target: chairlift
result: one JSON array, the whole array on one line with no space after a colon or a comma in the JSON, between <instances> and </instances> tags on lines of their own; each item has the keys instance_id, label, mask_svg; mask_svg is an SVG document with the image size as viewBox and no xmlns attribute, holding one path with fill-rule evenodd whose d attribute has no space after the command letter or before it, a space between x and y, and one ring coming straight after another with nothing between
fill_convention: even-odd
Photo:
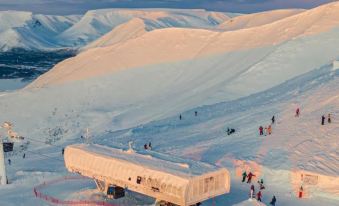
<instances>
[{"instance_id":1,"label":"chairlift","mask_svg":"<svg viewBox=\"0 0 339 206\"><path fill-rule=\"evenodd\" d=\"M121 198L125 196L125 192L124 188L116 186L109 186L107 189L107 197L111 199L117 199Z\"/></svg>"}]
</instances>

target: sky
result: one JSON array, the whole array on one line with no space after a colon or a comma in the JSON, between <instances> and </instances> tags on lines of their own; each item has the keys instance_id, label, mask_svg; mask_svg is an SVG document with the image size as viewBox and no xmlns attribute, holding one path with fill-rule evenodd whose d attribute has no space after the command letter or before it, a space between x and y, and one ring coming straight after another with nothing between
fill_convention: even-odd
<instances>
[{"instance_id":1,"label":"sky","mask_svg":"<svg viewBox=\"0 0 339 206\"><path fill-rule=\"evenodd\" d=\"M69 14L83 14L88 10L104 8L196 8L216 11L220 11L244 13L250 13L263 11L267 10L289 8L310 8L334 1L336 0L0 0L0 10L16 10L31 11L35 13L50 14L58 14L62 15Z\"/></svg>"}]
</instances>

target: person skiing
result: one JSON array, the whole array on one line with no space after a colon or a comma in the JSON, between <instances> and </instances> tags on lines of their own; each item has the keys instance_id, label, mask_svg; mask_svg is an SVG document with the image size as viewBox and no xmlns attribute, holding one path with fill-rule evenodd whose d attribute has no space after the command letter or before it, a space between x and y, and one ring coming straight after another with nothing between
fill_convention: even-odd
<instances>
[{"instance_id":1,"label":"person skiing","mask_svg":"<svg viewBox=\"0 0 339 206\"><path fill-rule=\"evenodd\" d=\"M23 157L23 159L25 159L25 155L26 156L24 152Z\"/></svg>"},{"instance_id":2,"label":"person skiing","mask_svg":"<svg viewBox=\"0 0 339 206\"><path fill-rule=\"evenodd\" d=\"M242 182L245 182L247 175L246 171L245 170L242 174Z\"/></svg>"},{"instance_id":3,"label":"person skiing","mask_svg":"<svg viewBox=\"0 0 339 206\"><path fill-rule=\"evenodd\" d=\"M152 147L151 142L149 142L148 147L151 151L152 149Z\"/></svg>"},{"instance_id":4,"label":"person skiing","mask_svg":"<svg viewBox=\"0 0 339 206\"><path fill-rule=\"evenodd\" d=\"M261 125L259 128L259 132L260 136L264 135L263 129L264 129Z\"/></svg>"},{"instance_id":5,"label":"person skiing","mask_svg":"<svg viewBox=\"0 0 339 206\"><path fill-rule=\"evenodd\" d=\"M64 155L64 153L65 149L63 147L62 151L62 155Z\"/></svg>"},{"instance_id":6,"label":"person skiing","mask_svg":"<svg viewBox=\"0 0 339 206\"><path fill-rule=\"evenodd\" d=\"M272 201L271 199L270 205L275 206L276 202L277 201L275 196L273 196Z\"/></svg>"},{"instance_id":7,"label":"person skiing","mask_svg":"<svg viewBox=\"0 0 339 206\"><path fill-rule=\"evenodd\" d=\"M298 108L297 107L295 116L298 117L299 117L300 113L300 109Z\"/></svg>"},{"instance_id":8,"label":"person skiing","mask_svg":"<svg viewBox=\"0 0 339 206\"><path fill-rule=\"evenodd\" d=\"M252 172L248 172L250 173L246 176L248 177L247 183L251 183L252 177L255 176Z\"/></svg>"},{"instance_id":9,"label":"person skiing","mask_svg":"<svg viewBox=\"0 0 339 206\"><path fill-rule=\"evenodd\" d=\"M272 133L272 128L270 124L267 129L268 135L271 135Z\"/></svg>"},{"instance_id":10,"label":"person skiing","mask_svg":"<svg viewBox=\"0 0 339 206\"><path fill-rule=\"evenodd\" d=\"M323 114L321 120L322 118L321 123L323 126L325 123L325 116Z\"/></svg>"},{"instance_id":11,"label":"person skiing","mask_svg":"<svg viewBox=\"0 0 339 206\"><path fill-rule=\"evenodd\" d=\"M182 120L182 115L180 113L179 119Z\"/></svg>"},{"instance_id":12,"label":"person skiing","mask_svg":"<svg viewBox=\"0 0 339 206\"><path fill-rule=\"evenodd\" d=\"M272 120L272 124L276 123L275 122L275 116L273 116L271 120Z\"/></svg>"},{"instance_id":13,"label":"person skiing","mask_svg":"<svg viewBox=\"0 0 339 206\"><path fill-rule=\"evenodd\" d=\"M268 128L266 126L264 130L264 135L266 136L268 133Z\"/></svg>"},{"instance_id":14,"label":"person skiing","mask_svg":"<svg viewBox=\"0 0 339 206\"><path fill-rule=\"evenodd\" d=\"M252 199L255 193L255 188L253 184L252 184L250 188L250 198Z\"/></svg>"},{"instance_id":15,"label":"person skiing","mask_svg":"<svg viewBox=\"0 0 339 206\"><path fill-rule=\"evenodd\" d=\"M262 200L262 196L261 189L257 194L257 200L261 202Z\"/></svg>"},{"instance_id":16,"label":"person skiing","mask_svg":"<svg viewBox=\"0 0 339 206\"><path fill-rule=\"evenodd\" d=\"M198 114L197 110L196 112L195 110L195 116L199 115Z\"/></svg>"},{"instance_id":17,"label":"person skiing","mask_svg":"<svg viewBox=\"0 0 339 206\"><path fill-rule=\"evenodd\" d=\"M328 123L331 123L331 114L328 114Z\"/></svg>"},{"instance_id":18,"label":"person skiing","mask_svg":"<svg viewBox=\"0 0 339 206\"><path fill-rule=\"evenodd\" d=\"M11 165L11 161L12 160L8 159L8 164Z\"/></svg>"},{"instance_id":19,"label":"person skiing","mask_svg":"<svg viewBox=\"0 0 339 206\"><path fill-rule=\"evenodd\" d=\"M147 150L148 148L147 144L144 144L144 149Z\"/></svg>"}]
</instances>

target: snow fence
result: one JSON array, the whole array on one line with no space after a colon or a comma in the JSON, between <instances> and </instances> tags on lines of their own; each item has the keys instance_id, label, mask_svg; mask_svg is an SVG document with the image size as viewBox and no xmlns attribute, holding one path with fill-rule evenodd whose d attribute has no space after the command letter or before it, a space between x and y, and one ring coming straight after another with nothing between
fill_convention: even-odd
<instances>
[{"instance_id":1,"label":"snow fence","mask_svg":"<svg viewBox=\"0 0 339 206\"><path fill-rule=\"evenodd\" d=\"M63 200L50 195L44 194L41 190L46 187L50 187L56 184L72 180L84 180L87 178L81 177L75 177L69 176L71 177L65 177L58 179L46 182L43 183L33 188L33 192L36 198L39 198L45 201L55 205L68 205L87 206L118 206L105 202L106 201L101 201L81 200Z\"/></svg>"}]
</instances>

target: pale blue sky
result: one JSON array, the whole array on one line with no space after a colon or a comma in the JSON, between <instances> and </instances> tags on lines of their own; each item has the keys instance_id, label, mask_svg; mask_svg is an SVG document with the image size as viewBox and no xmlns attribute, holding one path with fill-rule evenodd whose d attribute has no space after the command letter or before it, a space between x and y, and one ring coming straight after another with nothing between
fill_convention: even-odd
<instances>
[{"instance_id":1,"label":"pale blue sky","mask_svg":"<svg viewBox=\"0 0 339 206\"><path fill-rule=\"evenodd\" d=\"M80 14L92 9L109 8L203 8L209 10L234 12L249 13L273 9L290 8L311 8L326 3L334 1L335 0L0 0L0 10L19 10L32 11L36 13L51 14Z\"/></svg>"}]
</instances>

